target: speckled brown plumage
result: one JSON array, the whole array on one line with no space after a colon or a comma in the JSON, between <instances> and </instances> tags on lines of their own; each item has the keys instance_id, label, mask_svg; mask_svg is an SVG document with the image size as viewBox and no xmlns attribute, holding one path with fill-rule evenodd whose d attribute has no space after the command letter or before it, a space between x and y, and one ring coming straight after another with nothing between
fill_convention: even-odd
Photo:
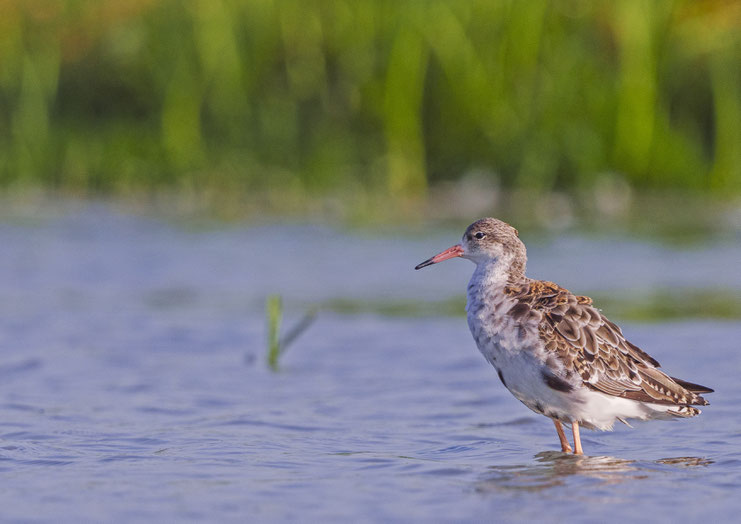
<instances>
[{"instance_id":1,"label":"speckled brown plumage","mask_svg":"<svg viewBox=\"0 0 741 524\"><path fill-rule=\"evenodd\" d=\"M607 319L599 310L592 306L592 299L585 296L578 296L552 282L527 279L518 283L509 284L505 288L505 294L517 302L509 312L520 322L526 321L527 317L536 317L538 324L538 332L546 350L562 363L565 370L565 379L572 382L577 376L584 385L607 394L644 402L682 406L687 409L677 412L677 416L692 416L700 412L691 405L708 405L707 401L699 394L713 391L708 388L670 377L658 369L660 365L655 359L627 340L619 327ZM553 366L555 372L559 366Z\"/></svg>"},{"instance_id":2,"label":"speckled brown plumage","mask_svg":"<svg viewBox=\"0 0 741 524\"><path fill-rule=\"evenodd\" d=\"M701 412L695 407L709 404L700 394L713 392L709 388L671 377L660 370L658 361L626 339L619 327L606 318L589 297L576 295L552 282L530 279L525 274L527 253L516 229L498 219L486 218L472 223L464 233L462 242L419 264L418 269L455 257L463 257L477 264L467 289L467 320L474 339L483 356L496 368L499 379L513 395L530 409L553 420L564 452L572 450L563 433L562 424L571 424L574 438L574 453L582 453L579 426L610 431L615 422L633 418L643 420L694 416Z\"/></svg>"}]
</instances>

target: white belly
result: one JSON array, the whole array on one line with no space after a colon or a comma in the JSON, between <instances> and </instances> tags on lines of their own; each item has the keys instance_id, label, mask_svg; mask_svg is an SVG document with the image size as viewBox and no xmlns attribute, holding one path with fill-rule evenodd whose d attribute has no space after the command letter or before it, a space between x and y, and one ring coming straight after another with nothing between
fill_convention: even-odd
<instances>
[{"instance_id":1,"label":"white belly","mask_svg":"<svg viewBox=\"0 0 741 524\"><path fill-rule=\"evenodd\" d=\"M537 358L530 352L521 352L514 354L504 351L493 351L488 348L482 352L495 368L506 388L519 400L529 408L537 413L566 422L570 423L573 418L572 414L578 402L574 395L577 391L567 394L549 387L543 377L544 371L548 372L544 363Z\"/></svg>"},{"instance_id":2,"label":"white belly","mask_svg":"<svg viewBox=\"0 0 741 524\"><path fill-rule=\"evenodd\" d=\"M584 428L603 430L611 430L618 419L672 419L671 406L654 404L649 404L605 394L583 386L576 388L568 393L559 391L549 387L542 375L544 365L530 354L522 353L516 356L500 353L493 364L508 390L519 400L533 411L568 424L577 420Z\"/></svg>"},{"instance_id":3,"label":"white belly","mask_svg":"<svg viewBox=\"0 0 741 524\"><path fill-rule=\"evenodd\" d=\"M506 316L497 318L488 317L489 321L485 323L469 312L469 326L479 349L484 356L496 369L503 383L514 396L534 412L568 423L576 421L588 429L610 430L618 419L638 419L673 418L670 411L671 406L643 403L598 392L583 385L576 385L573 390L566 392L554 389L547 384L543 374L552 372L545 363L547 355L535 331L521 333Z\"/></svg>"}]
</instances>

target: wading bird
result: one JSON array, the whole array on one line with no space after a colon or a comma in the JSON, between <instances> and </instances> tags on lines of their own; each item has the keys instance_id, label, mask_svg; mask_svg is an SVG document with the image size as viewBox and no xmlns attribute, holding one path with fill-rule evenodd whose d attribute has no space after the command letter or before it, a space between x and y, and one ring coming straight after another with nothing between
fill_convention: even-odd
<instances>
[{"instance_id":1,"label":"wading bird","mask_svg":"<svg viewBox=\"0 0 741 524\"><path fill-rule=\"evenodd\" d=\"M553 420L563 452L573 451L561 425L566 423L572 427L575 454L582 454L579 427L610 431L615 422L633 418L644 420L694 417L701 411L693 406L709 404L700 394L714 392L710 388L667 376L656 360L626 339L619 328L594 307L589 297L576 295L552 282L531 279L525 276L526 248L513 227L499 219L485 218L472 223L466 230L460 243L419 264L418 269L456 257L466 258L477 264L467 290L467 321L475 342L486 359L494 366L503 385L528 408Z\"/></svg>"}]
</instances>

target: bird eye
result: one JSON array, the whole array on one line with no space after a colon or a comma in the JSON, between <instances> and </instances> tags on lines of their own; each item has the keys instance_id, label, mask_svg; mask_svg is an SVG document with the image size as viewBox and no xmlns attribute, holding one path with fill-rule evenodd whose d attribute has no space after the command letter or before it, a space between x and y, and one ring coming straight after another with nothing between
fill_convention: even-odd
<instances>
[{"instance_id":1,"label":"bird eye","mask_svg":"<svg viewBox=\"0 0 741 524\"><path fill-rule=\"evenodd\" d=\"M486 236L485 233L481 232L478 232L474 235L476 239L481 239L485 237Z\"/></svg>"}]
</instances>

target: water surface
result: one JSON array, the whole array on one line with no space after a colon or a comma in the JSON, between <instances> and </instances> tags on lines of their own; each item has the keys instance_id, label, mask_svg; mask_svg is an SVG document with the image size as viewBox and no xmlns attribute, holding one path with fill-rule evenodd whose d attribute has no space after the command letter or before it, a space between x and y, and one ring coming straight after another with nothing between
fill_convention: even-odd
<instances>
[{"instance_id":1,"label":"water surface","mask_svg":"<svg viewBox=\"0 0 741 524\"><path fill-rule=\"evenodd\" d=\"M0 290L0 470L5 477L0 493L1 519L34 522L211 520L216 521L440 521L521 520L594 522L734 520L741 509L741 422L738 415L741 324L736 320L691 319L623 324L629 338L657 358L671 374L716 388L709 407L696 419L620 426L612 433L582 433L586 457L562 455L551 423L513 400L475 348L462 317L402 317L325 310L284 356L278 374L265 366L264 296L280 292L288 308L287 327L298 319L304 305L331 301L440 300L461 294L473 266L458 260L417 273L414 264L457 241L458 231L382 236L315 226L233 226L196 230L177 224L119 214L106 207L90 207L32 223L5 220L0 226ZM681 248L621 238L590 238L574 235L531 244L531 273L561 282L579 292L611 293L673 286L681 289L711 288L720 278L727 289L741 291L740 248L731 241Z\"/></svg>"}]
</instances>

